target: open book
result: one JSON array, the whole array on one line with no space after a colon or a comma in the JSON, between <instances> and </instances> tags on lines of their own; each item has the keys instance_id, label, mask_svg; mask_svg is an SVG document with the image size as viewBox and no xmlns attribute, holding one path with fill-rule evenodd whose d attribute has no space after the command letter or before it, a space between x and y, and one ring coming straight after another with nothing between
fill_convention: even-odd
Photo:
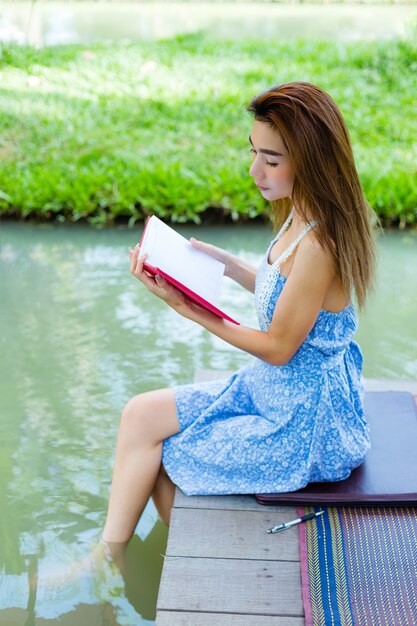
<instances>
[{"instance_id":1,"label":"open book","mask_svg":"<svg viewBox=\"0 0 417 626\"><path fill-rule=\"evenodd\" d=\"M236 324L240 323L230 317L218 308L222 280L224 272L224 264L210 255L194 248L188 240L155 216L147 217L147 219L140 243L140 254L149 253L143 269L154 275L159 274L184 293L187 297L206 309L219 316Z\"/></svg>"}]
</instances>

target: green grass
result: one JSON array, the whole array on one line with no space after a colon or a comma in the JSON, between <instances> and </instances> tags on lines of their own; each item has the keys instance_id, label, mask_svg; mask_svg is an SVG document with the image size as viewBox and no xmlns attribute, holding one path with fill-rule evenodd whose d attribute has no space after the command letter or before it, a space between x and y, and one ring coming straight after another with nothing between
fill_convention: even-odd
<instances>
[{"instance_id":1,"label":"green grass","mask_svg":"<svg viewBox=\"0 0 417 626\"><path fill-rule=\"evenodd\" d=\"M253 95L280 82L304 79L320 85L334 97L347 121L364 190L383 223L409 225L417 223L417 119L415 115L415 78L417 71L417 45L407 41L338 43L212 40L202 33L168 40L127 45L63 46L38 50L26 47L3 47L0 62L1 83L0 102L0 211L3 216L71 221L84 219L100 225L121 219L134 223L150 213L175 221L200 221L204 219L245 219L268 214L268 207L248 175L250 159L248 136L253 121L244 108Z\"/></svg>"}]
</instances>

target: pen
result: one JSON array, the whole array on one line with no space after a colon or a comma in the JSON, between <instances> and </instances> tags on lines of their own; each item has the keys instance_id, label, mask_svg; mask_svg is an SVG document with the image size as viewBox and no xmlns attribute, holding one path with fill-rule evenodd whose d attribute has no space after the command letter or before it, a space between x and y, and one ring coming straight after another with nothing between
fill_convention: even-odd
<instances>
[{"instance_id":1,"label":"pen","mask_svg":"<svg viewBox=\"0 0 417 626\"><path fill-rule=\"evenodd\" d=\"M308 514L304 516L295 519L286 523L283 523L268 529L267 529L266 533L275 533L280 532L300 523L304 522L324 514L324 510Z\"/></svg>"}]
</instances>

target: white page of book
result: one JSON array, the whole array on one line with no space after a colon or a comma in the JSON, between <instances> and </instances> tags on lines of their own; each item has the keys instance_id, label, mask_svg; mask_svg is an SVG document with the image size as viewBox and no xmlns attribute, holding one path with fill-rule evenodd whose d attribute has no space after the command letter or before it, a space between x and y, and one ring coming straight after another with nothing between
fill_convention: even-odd
<instances>
[{"instance_id":1,"label":"white page of book","mask_svg":"<svg viewBox=\"0 0 417 626\"><path fill-rule=\"evenodd\" d=\"M148 221L142 243L140 253L149 253L146 263L159 268L214 305L218 306L220 295L221 284L225 266L222 262L201 251L195 249L188 240L154 215Z\"/></svg>"}]
</instances>

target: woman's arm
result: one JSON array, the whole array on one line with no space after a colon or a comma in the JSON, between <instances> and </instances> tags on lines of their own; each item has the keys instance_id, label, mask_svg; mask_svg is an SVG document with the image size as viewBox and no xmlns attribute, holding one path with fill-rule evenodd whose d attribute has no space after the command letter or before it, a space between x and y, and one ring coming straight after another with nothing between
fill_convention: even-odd
<instances>
[{"instance_id":1,"label":"woman's arm","mask_svg":"<svg viewBox=\"0 0 417 626\"><path fill-rule=\"evenodd\" d=\"M139 257L139 250L131 251L131 273L153 293L164 300L171 307L186 318L195 322L232 345L249 353L273 365L283 365L289 361L304 341L314 324L320 311L326 293L334 277L330 261L321 248L302 241L295 257L292 269L281 294L270 325L266 332L234 324L211 313L189 300L178 290L160 277L155 279L142 270L146 255Z\"/></svg>"},{"instance_id":2,"label":"woman's arm","mask_svg":"<svg viewBox=\"0 0 417 626\"><path fill-rule=\"evenodd\" d=\"M225 250L191 237L190 241L192 246L212 256L225 264L225 270L224 275L232 279L246 289L253 293L255 289L256 268L239 259L238 257L232 255Z\"/></svg>"}]
</instances>

